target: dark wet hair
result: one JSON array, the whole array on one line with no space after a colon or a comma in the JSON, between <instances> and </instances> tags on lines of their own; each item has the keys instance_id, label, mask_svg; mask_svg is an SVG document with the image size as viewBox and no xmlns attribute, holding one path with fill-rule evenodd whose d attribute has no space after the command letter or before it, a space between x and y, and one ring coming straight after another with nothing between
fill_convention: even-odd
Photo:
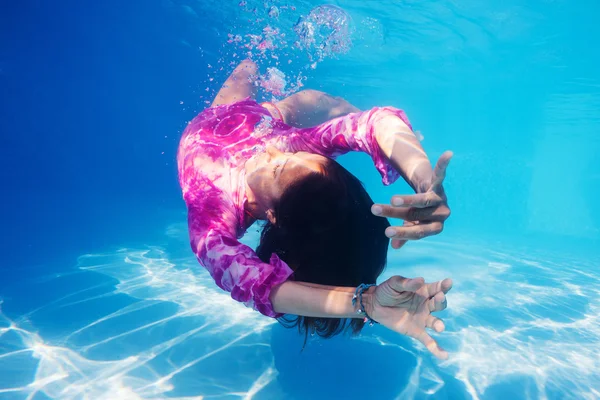
<instances>
[{"instance_id":1,"label":"dark wet hair","mask_svg":"<svg viewBox=\"0 0 600 400\"><path fill-rule=\"evenodd\" d=\"M273 208L276 224L267 222L262 231L260 243L256 252L263 262L268 262L272 253L276 254L294 270L293 277L295 281L338 286L355 287L363 283L372 284L383 271L386 264L389 240L383 233L389 225L387 219L375 216L370 211L373 201L359 180L337 162L327 158L324 164L324 173L313 173L297 181L286 190ZM289 328L297 326L300 332L305 334L305 344L309 332L327 338L348 330L357 335L365 325L361 319L319 318L287 315L279 319L280 323Z\"/></svg>"}]
</instances>

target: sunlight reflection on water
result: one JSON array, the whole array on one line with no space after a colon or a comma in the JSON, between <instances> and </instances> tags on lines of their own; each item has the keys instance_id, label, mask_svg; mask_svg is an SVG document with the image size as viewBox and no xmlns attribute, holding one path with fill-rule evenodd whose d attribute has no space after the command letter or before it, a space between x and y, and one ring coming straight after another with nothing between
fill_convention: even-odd
<instances>
[{"instance_id":1,"label":"sunlight reflection on water","mask_svg":"<svg viewBox=\"0 0 600 400\"><path fill-rule=\"evenodd\" d=\"M2 314L0 325L1 365L0 395L22 398L40 391L50 398L67 399L197 398L201 396L228 395L243 398L294 398L276 366L287 369L277 358L298 357L294 362L300 364L312 358L310 351L299 354L300 337L290 331L272 330L275 322L235 302L217 288L210 277L187 251L184 231L180 223L167 227L167 235L172 241L168 248L120 249L111 253L82 255L79 259L79 273L96 273L115 279L116 285L94 285L76 290L64 286L64 296L19 318L11 319ZM404 386L391 387L399 398L419 398L442 395L452 385L453 394L459 388L466 398L498 398L489 393L503 393L503 381L516 376L528 382L528 391L538 398L568 391L575 397L591 399L598 395L600 361L594 356L600 349L600 281L586 273L592 266L585 263L547 261L503 253L459 247L451 244L422 242L409 245L401 252L392 252L385 276L402 271L407 276L423 275L433 280L446 276L453 276L455 285L449 296L449 309L443 314L448 331L439 337L441 344L452 352L450 360L438 365L416 343L376 328L359 337L335 346L352 346L359 353L364 346L397 348L407 367ZM44 337L46 328L35 323L59 314L68 314L72 325ZM318 342L313 338L310 343L318 354L327 354L331 342ZM300 381L319 379L306 370ZM394 364L381 353L382 368ZM244 242L254 244L258 236L254 231ZM281 340L288 344L286 350L279 349ZM56 278L54 284L61 285L61 278Z\"/></svg>"}]
</instances>

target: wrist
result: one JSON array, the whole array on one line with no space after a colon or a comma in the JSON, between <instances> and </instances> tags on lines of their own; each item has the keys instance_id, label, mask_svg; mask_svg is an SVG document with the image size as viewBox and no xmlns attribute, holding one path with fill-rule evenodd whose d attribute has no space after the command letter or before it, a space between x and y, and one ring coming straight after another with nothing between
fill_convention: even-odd
<instances>
[{"instance_id":1,"label":"wrist","mask_svg":"<svg viewBox=\"0 0 600 400\"><path fill-rule=\"evenodd\" d=\"M374 293L376 289L375 285L364 292L362 296L364 309L363 308L363 313L367 315L368 317L373 318L374 304Z\"/></svg>"},{"instance_id":2,"label":"wrist","mask_svg":"<svg viewBox=\"0 0 600 400\"><path fill-rule=\"evenodd\" d=\"M407 177L407 182L413 189L417 193L424 193L428 191L431 185L431 179L433 172L429 160L426 158L417 162L410 173Z\"/></svg>"},{"instance_id":3,"label":"wrist","mask_svg":"<svg viewBox=\"0 0 600 400\"><path fill-rule=\"evenodd\" d=\"M366 289L362 290L357 289L353 298L354 318L367 319L367 318L372 319L374 299L374 293L377 286L371 286Z\"/></svg>"}]
</instances>

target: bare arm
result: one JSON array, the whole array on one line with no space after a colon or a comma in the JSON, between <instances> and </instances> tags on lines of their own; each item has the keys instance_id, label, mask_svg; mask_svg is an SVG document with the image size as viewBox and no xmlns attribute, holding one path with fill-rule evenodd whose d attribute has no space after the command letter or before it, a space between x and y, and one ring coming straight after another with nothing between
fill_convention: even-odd
<instances>
[{"instance_id":1,"label":"bare arm","mask_svg":"<svg viewBox=\"0 0 600 400\"><path fill-rule=\"evenodd\" d=\"M352 298L355 288L345 287L337 287L291 281L287 281L277 287L271 292L270 299L276 312L281 313L314 317L335 318L363 318L352 304ZM365 293L365 302L369 295Z\"/></svg>"},{"instance_id":2,"label":"bare arm","mask_svg":"<svg viewBox=\"0 0 600 400\"><path fill-rule=\"evenodd\" d=\"M426 189L424 184L429 183L432 172L432 168L428 158L419 141L408 125L398 117L391 116L380 120L375 128L376 139L383 152L395 168L416 192ZM361 111L341 97L335 97L323 92L315 90L304 90L288 97L276 104L284 116L284 121L289 125L301 128L315 126L335 118Z\"/></svg>"},{"instance_id":3,"label":"bare arm","mask_svg":"<svg viewBox=\"0 0 600 400\"><path fill-rule=\"evenodd\" d=\"M398 117L390 116L379 120L375 130L375 136L378 144L385 155L390 161L394 167L411 187L418 193L427 190L430 183L433 170L429 159L421 145L420 141L408 125Z\"/></svg>"},{"instance_id":4,"label":"bare arm","mask_svg":"<svg viewBox=\"0 0 600 400\"><path fill-rule=\"evenodd\" d=\"M244 99L248 97L254 98L256 94L256 87L251 81L257 72L257 66L252 60L244 60L239 64L225 82L217 94L211 106L212 107L225 104L230 104Z\"/></svg>"},{"instance_id":5,"label":"bare arm","mask_svg":"<svg viewBox=\"0 0 600 400\"><path fill-rule=\"evenodd\" d=\"M407 240L416 240L442 232L445 220L450 216L450 212L443 186L447 166L452 156L452 152L447 151L439 158L434 169L420 143L410 127L399 117L392 114L377 120L375 128L375 138L381 150L393 166L413 189L416 195L397 195L392 197L391 205L375 204L372 208L373 214L383 217L404 219L403 227L393 226L386 229L386 235L392 239L392 248L398 249L404 245Z\"/></svg>"},{"instance_id":6,"label":"bare arm","mask_svg":"<svg viewBox=\"0 0 600 400\"><path fill-rule=\"evenodd\" d=\"M432 329L439 333L445 330L444 322L431 314L447 307L445 294L451 289L452 281L448 279L432 283L426 284L422 278L410 279L394 276L376 287L370 288L362 294L362 303L367 314L387 328L401 334L410 336L420 341L436 356L441 359L446 359L448 355L427 332L426 328ZM363 318L364 314L358 312L361 304L351 305L355 288L335 287L306 283L287 281L273 288L270 295L270 300L276 312L290 314L326 318Z\"/></svg>"},{"instance_id":7,"label":"bare arm","mask_svg":"<svg viewBox=\"0 0 600 400\"><path fill-rule=\"evenodd\" d=\"M352 105L341 97L335 97L323 92L315 90L303 90L284 99L276 104L284 116L284 121L289 125L300 128L315 126L334 118L346 115L360 110Z\"/></svg>"}]
</instances>

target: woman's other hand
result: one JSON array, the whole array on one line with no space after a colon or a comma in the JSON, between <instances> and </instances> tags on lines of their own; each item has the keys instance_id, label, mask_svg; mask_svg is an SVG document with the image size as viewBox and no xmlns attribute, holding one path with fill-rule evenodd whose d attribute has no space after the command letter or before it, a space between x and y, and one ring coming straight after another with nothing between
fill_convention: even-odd
<instances>
[{"instance_id":1,"label":"woman's other hand","mask_svg":"<svg viewBox=\"0 0 600 400\"><path fill-rule=\"evenodd\" d=\"M391 226L386 229L385 234L392 239L392 247L397 249L403 246L407 240L416 240L441 233L446 219L450 216L450 210L447 203L447 199L443 187L443 181L446 175L446 170L453 153L447 150L440 157L434 169L430 180L424 182L414 195L397 195L392 197L391 205L375 204L371 207L373 214L381 217L396 218L405 220L403 226Z\"/></svg>"},{"instance_id":2,"label":"woman's other hand","mask_svg":"<svg viewBox=\"0 0 600 400\"><path fill-rule=\"evenodd\" d=\"M447 307L446 294L452 287L452 280L448 278L438 282L426 283L423 278L410 279L399 276L394 276L362 295L366 297L365 306L368 316L382 325L398 333L406 335L416 339L423 343L428 350L440 359L447 359L448 355L427 332L426 327L440 333L446 329L443 321L431 314L434 312L443 310Z\"/></svg>"}]
</instances>

